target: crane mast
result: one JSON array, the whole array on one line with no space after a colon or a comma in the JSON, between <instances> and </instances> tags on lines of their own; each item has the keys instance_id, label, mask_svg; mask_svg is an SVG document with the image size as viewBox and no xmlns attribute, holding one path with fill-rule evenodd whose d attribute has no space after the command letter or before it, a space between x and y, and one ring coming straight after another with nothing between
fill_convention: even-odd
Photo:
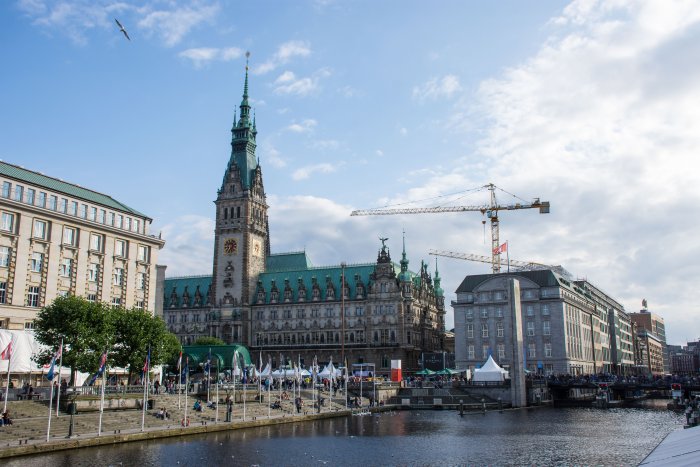
<instances>
[{"instance_id":1,"label":"crane mast","mask_svg":"<svg viewBox=\"0 0 700 467\"><path fill-rule=\"evenodd\" d=\"M491 263L493 273L498 273L502 264L501 259L499 227L499 219L498 212L505 210L515 210L537 208L541 214L549 213L550 207L550 203L546 201L541 201L538 197L530 203L519 203L504 205L498 204L496 197L496 187L492 182L482 187L490 190L490 202L486 205L456 206L445 206L421 208L373 209L352 211L350 216L387 215L459 212L475 211L480 212L490 220L491 232Z\"/></svg>"}]
</instances>

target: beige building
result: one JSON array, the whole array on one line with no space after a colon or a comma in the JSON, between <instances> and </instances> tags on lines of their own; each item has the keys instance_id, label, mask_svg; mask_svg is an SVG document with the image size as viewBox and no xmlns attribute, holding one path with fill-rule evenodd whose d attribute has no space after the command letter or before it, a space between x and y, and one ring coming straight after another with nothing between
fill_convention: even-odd
<instances>
[{"instance_id":1,"label":"beige building","mask_svg":"<svg viewBox=\"0 0 700 467\"><path fill-rule=\"evenodd\" d=\"M154 310L156 298L156 263L158 252L164 245L164 240L149 234L150 218L104 194L10 164L0 161L0 329L31 329L37 311L58 296L70 294L129 308L134 307Z\"/></svg>"}]
</instances>

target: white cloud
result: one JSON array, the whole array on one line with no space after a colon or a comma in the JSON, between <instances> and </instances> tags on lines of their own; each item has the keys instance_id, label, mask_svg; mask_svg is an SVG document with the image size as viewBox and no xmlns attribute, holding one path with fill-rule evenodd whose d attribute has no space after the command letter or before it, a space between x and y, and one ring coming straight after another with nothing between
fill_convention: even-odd
<instances>
[{"instance_id":1,"label":"white cloud","mask_svg":"<svg viewBox=\"0 0 700 467\"><path fill-rule=\"evenodd\" d=\"M375 152L376 155L380 157L384 156L384 152L382 150L378 149Z\"/></svg>"},{"instance_id":2,"label":"white cloud","mask_svg":"<svg viewBox=\"0 0 700 467\"><path fill-rule=\"evenodd\" d=\"M413 98L419 100L423 100L443 98L449 98L451 97L462 89L457 76L449 74L441 78L433 78L422 85L413 88Z\"/></svg>"},{"instance_id":3,"label":"white cloud","mask_svg":"<svg viewBox=\"0 0 700 467\"><path fill-rule=\"evenodd\" d=\"M194 28L204 22L211 21L219 11L219 4L208 4L201 2L195 2L188 6L176 7L172 9L155 9L150 6L143 8L144 14L143 18L138 21L137 26L149 35L154 34L160 36L166 46L173 46L177 44Z\"/></svg>"},{"instance_id":4,"label":"white cloud","mask_svg":"<svg viewBox=\"0 0 700 467\"><path fill-rule=\"evenodd\" d=\"M227 62L241 57L243 53L242 49L234 47L230 47L228 48L192 48L181 51L177 56L190 60L195 67L196 68L200 68L213 61L218 61Z\"/></svg>"},{"instance_id":5,"label":"white cloud","mask_svg":"<svg viewBox=\"0 0 700 467\"><path fill-rule=\"evenodd\" d=\"M329 163L319 163L321 164L310 165L300 168L294 171L292 175L292 179L296 181L308 179L312 175L315 173L331 173L336 171L336 167Z\"/></svg>"},{"instance_id":6,"label":"white cloud","mask_svg":"<svg viewBox=\"0 0 700 467\"><path fill-rule=\"evenodd\" d=\"M315 72L311 77L297 78L292 71L286 71L277 78L274 83L274 91L278 94L284 94L304 96L314 93L318 88L321 79L330 76L330 71L326 69L322 69Z\"/></svg>"},{"instance_id":7,"label":"white cloud","mask_svg":"<svg viewBox=\"0 0 700 467\"><path fill-rule=\"evenodd\" d=\"M266 161L270 162L271 165L276 168L282 168L287 166L286 159L282 158L280 153L270 142L266 142L262 145L261 149Z\"/></svg>"},{"instance_id":8,"label":"white cloud","mask_svg":"<svg viewBox=\"0 0 700 467\"><path fill-rule=\"evenodd\" d=\"M213 219L203 216L190 214L178 217L175 221L162 227L161 231L166 243L158 258L159 264L167 264L166 276L170 277L184 275L211 274L212 270L213 246L213 238L215 223Z\"/></svg>"},{"instance_id":9,"label":"white cloud","mask_svg":"<svg viewBox=\"0 0 700 467\"><path fill-rule=\"evenodd\" d=\"M408 132L407 128L403 127L402 126L399 130L399 132L402 136L406 136L408 133Z\"/></svg>"},{"instance_id":10,"label":"white cloud","mask_svg":"<svg viewBox=\"0 0 700 467\"><path fill-rule=\"evenodd\" d=\"M308 133L312 132L317 125L317 121L313 119L306 119L300 122L295 122L286 127L287 130L297 133Z\"/></svg>"},{"instance_id":11,"label":"white cloud","mask_svg":"<svg viewBox=\"0 0 700 467\"><path fill-rule=\"evenodd\" d=\"M316 139L312 141L311 146L314 149L325 151L332 150L338 150L341 146L341 142L333 139L321 140L316 140Z\"/></svg>"},{"instance_id":12,"label":"white cloud","mask_svg":"<svg viewBox=\"0 0 700 467\"><path fill-rule=\"evenodd\" d=\"M280 45L277 51L273 54L271 58L252 69L255 74L264 74L272 71L279 67L288 63L295 57L308 57L311 53L311 49L309 43L304 41L293 40L284 43Z\"/></svg>"}]
</instances>

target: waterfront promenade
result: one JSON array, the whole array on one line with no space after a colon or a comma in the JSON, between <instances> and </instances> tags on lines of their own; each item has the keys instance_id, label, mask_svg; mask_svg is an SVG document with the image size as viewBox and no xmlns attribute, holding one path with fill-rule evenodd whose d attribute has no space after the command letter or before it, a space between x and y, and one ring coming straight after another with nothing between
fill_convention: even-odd
<instances>
[{"instance_id":1,"label":"waterfront promenade","mask_svg":"<svg viewBox=\"0 0 700 467\"><path fill-rule=\"evenodd\" d=\"M200 413L191 409L196 398L189 397L187 415L189 426L183 427L181 422L184 416L184 396L180 400L180 410L177 395L162 394L149 396L155 403L153 409L146 411L143 431L141 431L142 411L138 409L124 410L104 410L102 417L102 431L98 438L99 410L75 414L73 436L69 437L71 416L61 412L57 418L54 410L51 422L51 437L46 441L48 413L48 403L39 401L8 401L8 410L13 421L13 425L0 427L0 459L14 456L109 444L186 435L326 418L349 415L342 398L334 399L331 404L329 397L319 413L307 404L298 415L293 400L283 400L278 408L268 409L267 402L246 402L244 422L243 403L236 404L232 416L232 422L226 422L226 406L222 404L217 411L206 407ZM161 408L167 409L171 419L164 420L156 417ZM308 394L301 393L307 403L311 396L310 390Z\"/></svg>"}]
</instances>

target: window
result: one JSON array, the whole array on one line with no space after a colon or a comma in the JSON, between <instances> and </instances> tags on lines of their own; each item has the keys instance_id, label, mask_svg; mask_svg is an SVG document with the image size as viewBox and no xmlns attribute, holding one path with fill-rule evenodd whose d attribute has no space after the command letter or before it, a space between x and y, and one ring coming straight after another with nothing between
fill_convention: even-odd
<instances>
[{"instance_id":1,"label":"window","mask_svg":"<svg viewBox=\"0 0 700 467\"><path fill-rule=\"evenodd\" d=\"M543 304L541 308L542 315L549 315L550 313L549 309L549 305L545 304Z\"/></svg>"},{"instance_id":2,"label":"window","mask_svg":"<svg viewBox=\"0 0 700 467\"><path fill-rule=\"evenodd\" d=\"M117 307L121 306L121 298L119 297L113 297L111 301L112 308L113 307Z\"/></svg>"},{"instance_id":3,"label":"window","mask_svg":"<svg viewBox=\"0 0 700 467\"><path fill-rule=\"evenodd\" d=\"M89 220L94 221L96 220L97 214L97 208L95 207L90 207L89 212Z\"/></svg>"},{"instance_id":4,"label":"window","mask_svg":"<svg viewBox=\"0 0 700 467\"><path fill-rule=\"evenodd\" d=\"M87 205L85 204L81 204L80 207L80 212L79 217L83 218L83 219L87 218Z\"/></svg>"},{"instance_id":5,"label":"window","mask_svg":"<svg viewBox=\"0 0 700 467\"><path fill-rule=\"evenodd\" d=\"M503 311L502 307L498 306L497 308L496 306L496 317L499 318L503 318Z\"/></svg>"},{"instance_id":6,"label":"window","mask_svg":"<svg viewBox=\"0 0 700 467\"><path fill-rule=\"evenodd\" d=\"M43 253L35 252L34 252L31 259L30 270L33 272L41 272L43 263Z\"/></svg>"},{"instance_id":7,"label":"window","mask_svg":"<svg viewBox=\"0 0 700 467\"><path fill-rule=\"evenodd\" d=\"M503 322L499 322L501 321L497 322L497 337L504 337L504 329Z\"/></svg>"},{"instance_id":8,"label":"window","mask_svg":"<svg viewBox=\"0 0 700 467\"><path fill-rule=\"evenodd\" d=\"M467 309L465 314L467 319L472 319L473 317L473 311L470 307L470 309Z\"/></svg>"},{"instance_id":9,"label":"window","mask_svg":"<svg viewBox=\"0 0 700 467\"><path fill-rule=\"evenodd\" d=\"M482 337L484 337L484 338L489 336L488 328L488 324L486 323L482 323Z\"/></svg>"},{"instance_id":10,"label":"window","mask_svg":"<svg viewBox=\"0 0 700 467\"><path fill-rule=\"evenodd\" d=\"M131 229L132 223L132 219L128 217L125 220L125 229L130 231Z\"/></svg>"},{"instance_id":11,"label":"window","mask_svg":"<svg viewBox=\"0 0 700 467\"><path fill-rule=\"evenodd\" d=\"M76 229L71 227L64 227L63 234L63 244L66 245L72 246L76 246L76 242L77 238L76 233Z\"/></svg>"},{"instance_id":12,"label":"window","mask_svg":"<svg viewBox=\"0 0 700 467\"><path fill-rule=\"evenodd\" d=\"M46 240L47 234L47 222L40 220L34 220L34 230L33 237L39 239Z\"/></svg>"},{"instance_id":13,"label":"window","mask_svg":"<svg viewBox=\"0 0 700 467\"><path fill-rule=\"evenodd\" d=\"M532 321L528 321L527 324L527 335L530 336L534 336L535 334L535 323Z\"/></svg>"},{"instance_id":14,"label":"window","mask_svg":"<svg viewBox=\"0 0 700 467\"><path fill-rule=\"evenodd\" d=\"M4 198L8 198L10 197L11 187L11 183L6 181L4 182L3 183L2 191L2 195Z\"/></svg>"},{"instance_id":15,"label":"window","mask_svg":"<svg viewBox=\"0 0 700 467\"><path fill-rule=\"evenodd\" d=\"M116 268L114 269L113 278L113 284L118 286L122 286L123 284L123 269L121 268Z\"/></svg>"},{"instance_id":16,"label":"window","mask_svg":"<svg viewBox=\"0 0 700 467\"><path fill-rule=\"evenodd\" d=\"M123 224L123 216L121 215L117 215L116 225L114 225L118 228L122 228Z\"/></svg>"},{"instance_id":17,"label":"window","mask_svg":"<svg viewBox=\"0 0 700 467\"><path fill-rule=\"evenodd\" d=\"M61 198L58 210L63 213L65 213L67 212L68 200L65 198Z\"/></svg>"},{"instance_id":18,"label":"window","mask_svg":"<svg viewBox=\"0 0 700 467\"><path fill-rule=\"evenodd\" d=\"M355 315L358 316L362 316L364 315L364 311L363 307L355 307Z\"/></svg>"},{"instance_id":19,"label":"window","mask_svg":"<svg viewBox=\"0 0 700 467\"><path fill-rule=\"evenodd\" d=\"M137 290L144 290L145 288L145 274L141 272L140 271L137 275L136 280L136 284Z\"/></svg>"},{"instance_id":20,"label":"window","mask_svg":"<svg viewBox=\"0 0 700 467\"><path fill-rule=\"evenodd\" d=\"M115 222L115 213L111 212L110 211L108 218L108 225L112 225L113 226Z\"/></svg>"},{"instance_id":21,"label":"window","mask_svg":"<svg viewBox=\"0 0 700 467\"><path fill-rule=\"evenodd\" d=\"M57 196L53 195L50 195L49 198L49 204L48 208L52 210L56 210L57 208L58 200Z\"/></svg>"},{"instance_id":22,"label":"window","mask_svg":"<svg viewBox=\"0 0 700 467\"><path fill-rule=\"evenodd\" d=\"M534 316L534 307L531 305L527 305L526 310L527 316Z\"/></svg>"},{"instance_id":23,"label":"window","mask_svg":"<svg viewBox=\"0 0 700 467\"><path fill-rule=\"evenodd\" d=\"M3 231L13 232L14 226L14 214L3 212L0 218L0 229L5 230Z\"/></svg>"},{"instance_id":24,"label":"window","mask_svg":"<svg viewBox=\"0 0 700 467\"><path fill-rule=\"evenodd\" d=\"M35 190L33 189L28 188L27 190L26 203L32 205L34 205L35 199Z\"/></svg>"},{"instance_id":25,"label":"window","mask_svg":"<svg viewBox=\"0 0 700 467\"><path fill-rule=\"evenodd\" d=\"M544 346L544 351L545 357L552 357L552 344L550 343L545 343Z\"/></svg>"},{"instance_id":26,"label":"window","mask_svg":"<svg viewBox=\"0 0 700 467\"><path fill-rule=\"evenodd\" d=\"M100 209L99 213L98 222L104 224L106 219L106 212L104 209Z\"/></svg>"},{"instance_id":27,"label":"window","mask_svg":"<svg viewBox=\"0 0 700 467\"><path fill-rule=\"evenodd\" d=\"M475 350L474 345L469 345L468 348L468 359L475 359Z\"/></svg>"},{"instance_id":28,"label":"window","mask_svg":"<svg viewBox=\"0 0 700 467\"><path fill-rule=\"evenodd\" d=\"M139 310L143 310L144 308L144 301L142 300L137 300L135 303L135 308ZM195 320L198 321L199 321L199 315L195 315L197 319Z\"/></svg>"},{"instance_id":29,"label":"window","mask_svg":"<svg viewBox=\"0 0 700 467\"><path fill-rule=\"evenodd\" d=\"M482 307L481 310L481 318L488 318L488 311L487 307Z\"/></svg>"},{"instance_id":30,"label":"window","mask_svg":"<svg viewBox=\"0 0 700 467\"><path fill-rule=\"evenodd\" d=\"M467 339L468 338L473 338L474 336L473 337L474 332L473 325L472 323L468 323L466 326Z\"/></svg>"},{"instance_id":31,"label":"window","mask_svg":"<svg viewBox=\"0 0 700 467\"><path fill-rule=\"evenodd\" d=\"M139 245L138 250L137 260L143 262L149 262L149 247L141 245Z\"/></svg>"},{"instance_id":32,"label":"window","mask_svg":"<svg viewBox=\"0 0 700 467\"><path fill-rule=\"evenodd\" d=\"M46 207L47 194L44 192L39 192L38 202L38 206L43 208Z\"/></svg>"},{"instance_id":33,"label":"window","mask_svg":"<svg viewBox=\"0 0 700 467\"><path fill-rule=\"evenodd\" d=\"M92 282L96 282L97 281L99 277L100 265L95 263L90 263L88 266L88 280Z\"/></svg>"},{"instance_id":34,"label":"window","mask_svg":"<svg viewBox=\"0 0 700 467\"><path fill-rule=\"evenodd\" d=\"M59 275L63 277L70 277L72 269L72 259L68 258L64 258L61 263L60 266L59 271Z\"/></svg>"},{"instance_id":35,"label":"window","mask_svg":"<svg viewBox=\"0 0 700 467\"><path fill-rule=\"evenodd\" d=\"M103 236L99 234L92 233L90 239L90 249L97 252L102 252L103 242Z\"/></svg>"},{"instance_id":36,"label":"window","mask_svg":"<svg viewBox=\"0 0 700 467\"><path fill-rule=\"evenodd\" d=\"M32 321L28 321L24 323L24 329L26 330L30 330L34 329L34 322Z\"/></svg>"},{"instance_id":37,"label":"window","mask_svg":"<svg viewBox=\"0 0 700 467\"><path fill-rule=\"evenodd\" d=\"M134 219L134 226L133 224L134 230L135 232L140 233L140 220L136 219Z\"/></svg>"},{"instance_id":38,"label":"window","mask_svg":"<svg viewBox=\"0 0 700 467\"><path fill-rule=\"evenodd\" d=\"M70 205L70 209L69 214L76 216L77 216L78 212L78 202L76 201L71 201Z\"/></svg>"},{"instance_id":39,"label":"window","mask_svg":"<svg viewBox=\"0 0 700 467\"><path fill-rule=\"evenodd\" d=\"M6 297L7 283L5 282L0 282L0 303L2 303L2 304L6 303Z\"/></svg>"},{"instance_id":40,"label":"window","mask_svg":"<svg viewBox=\"0 0 700 467\"><path fill-rule=\"evenodd\" d=\"M490 349L488 345L482 345L482 357L483 359L487 359L488 358L490 353Z\"/></svg>"},{"instance_id":41,"label":"window","mask_svg":"<svg viewBox=\"0 0 700 467\"><path fill-rule=\"evenodd\" d=\"M97 295L95 294L88 294L86 299L88 302L95 303L97 300Z\"/></svg>"},{"instance_id":42,"label":"window","mask_svg":"<svg viewBox=\"0 0 700 467\"><path fill-rule=\"evenodd\" d=\"M115 242L115 253L114 251L115 256L124 257L128 256L127 255L127 242L124 240L116 239Z\"/></svg>"},{"instance_id":43,"label":"window","mask_svg":"<svg viewBox=\"0 0 700 467\"><path fill-rule=\"evenodd\" d=\"M23 186L19 185L16 185L15 190L15 194L14 199L21 202L23 198Z\"/></svg>"},{"instance_id":44,"label":"window","mask_svg":"<svg viewBox=\"0 0 700 467\"><path fill-rule=\"evenodd\" d=\"M536 344L532 343L528 344L528 358L536 358Z\"/></svg>"},{"instance_id":45,"label":"window","mask_svg":"<svg viewBox=\"0 0 700 467\"><path fill-rule=\"evenodd\" d=\"M0 267L8 267L9 265L11 251L10 247L4 246L0 246Z\"/></svg>"},{"instance_id":46,"label":"window","mask_svg":"<svg viewBox=\"0 0 700 467\"><path fill-rule=\"evenodd\" d=\"M31 286L28 288L27 301L27 306L32 307L38 307L39 305L39 287L37 286Z\"/></svg>"},{"instance_id":47,"label":"window","mask_svg":"<svg viewBox=\"0 0 700 467\"><path fill-rule=\"evenodd\" d=\"M551 334L550 321L544 321L543 324L543 335L549 335Z\"/></svg>"},{"instance_id":48,"label":"window","mask_svg":"<svg viewBox=\"0 0 700 467\"><path fill-rule=\"evenodd\" d=\"M505 345L503 344L498 344L497 349L498 355L498 359L500 360L504 360L505 358Z\"/></svg>"}]
</instances>

